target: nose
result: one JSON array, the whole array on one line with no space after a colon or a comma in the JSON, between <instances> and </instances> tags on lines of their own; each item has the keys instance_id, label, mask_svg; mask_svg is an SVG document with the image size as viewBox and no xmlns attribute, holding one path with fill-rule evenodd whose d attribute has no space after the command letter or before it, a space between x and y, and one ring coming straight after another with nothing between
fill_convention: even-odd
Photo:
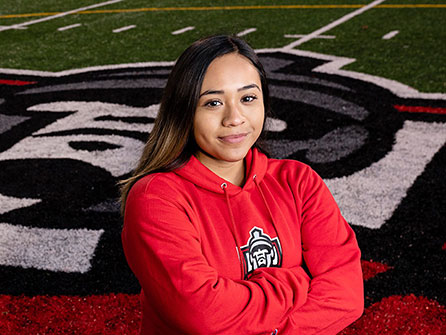
<instances>
[{"instance_id":1,"label":"nose","mask_svg":"<svg viewBox=\"0 0 446 335\"><path fill-rule=\"evenodd\" d=\"M222 122L225 127L233 127L238 126L244 123L245 122L245 118L243 114L242 108L235 103L227 103L226 105L224 117Z\"/></svg>"}]
</instances>

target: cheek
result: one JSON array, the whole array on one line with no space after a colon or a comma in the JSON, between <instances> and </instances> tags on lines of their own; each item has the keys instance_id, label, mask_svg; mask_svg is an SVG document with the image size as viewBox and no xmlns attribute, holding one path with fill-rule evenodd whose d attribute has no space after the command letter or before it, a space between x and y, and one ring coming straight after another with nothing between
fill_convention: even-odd
<instances>
[{"instance_id":1,"label":"cheek","mask_svg":"<svg viewBox=\"0 0 446 335\"><path fill-rule=\"evenodd\" d=\"M198 114L194 120L193 127L193 132L195 140L198 142L202 139L206 138L211 132L212 134L213 124L212 119L200 113L201 114Z\"/></svg>"},{"instance_id":2,"label":"cheek","mask_svg":"<svg viewBox=\"0 0 446 335\"><path fill-rule=\"evenodd\" d=\"M259 117L259 121L258 121L261 126L261 128L262 128L265 121L265 113L262 111L261 115Z\"/></svg>"},{"instance_id":3,"label":"cheek","mask_svg":"<svg viewBox=\"0 0 446 335\"><path fill-rule=\"evenodd\" d=\"M200 137L201 132L202 132L200 123L198 122L194 122L193 127L193 132L194 138L197 144L199 144L201 136Z\"/></svg>"},{"instance_id":4,"label":"cheek","mask_svg":"<svg viewBox=\"0 0 446 335\"><path fill-rule=\"evenodd\" d=\"M262 109L257 113L256 114L252 121L257 131L261 132L262 129L264 124L265 119L265 115L263 107L263 105L262 104Z\"/></svg>"}]
</instances>

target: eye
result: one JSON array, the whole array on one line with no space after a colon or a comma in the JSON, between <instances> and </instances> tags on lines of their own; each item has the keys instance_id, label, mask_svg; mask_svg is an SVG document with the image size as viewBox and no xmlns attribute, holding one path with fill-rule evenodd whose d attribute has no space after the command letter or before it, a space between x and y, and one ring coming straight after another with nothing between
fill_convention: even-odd
<instances>
[{"instance_id":1,"label":"eye","mask_svg":"<svg viewBox=\"0 0 446 335\"><path fill-rule=\"evenodd\" d=\"M218 100L212 100L207 102L203 105L207 107L212 107L210 108L220 106L222 103Z\"/></svg>"},{"instance_id":2,"label":"eye","mask_svg":"<svg viewBox=\"0 0 446 335\"><path fill-rule=\"evenodd\" d=\"M248 103L253 101L257 99L258 98L254 95L247 95L249 96L244 96L242 99L243 102L248 102Z\"/></svg>"}]
</instances>

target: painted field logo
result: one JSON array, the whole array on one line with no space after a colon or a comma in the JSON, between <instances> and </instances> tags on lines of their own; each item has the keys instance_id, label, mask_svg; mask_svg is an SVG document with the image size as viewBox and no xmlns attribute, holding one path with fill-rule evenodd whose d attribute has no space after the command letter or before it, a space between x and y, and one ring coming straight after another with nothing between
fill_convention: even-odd
<instances>
[{"instance_id":1,"label":"painted field logo","mask_svg":"<svg viewBox=\"0 0 446 335\"><path fill-rule=\"evenodd\" d=\"M111 292L136 293L139 288L123 257L120 245L121 220L119 213L117 181L128 176L135 164L156 116L163 88L172 63L151 63L69 71L55 74L6 71L0 71L0 251L0 270L4 278L0 283L0 294L97 294ZM433 296L433 292L424 292L419 283L431 280L425 267L440 268L437 260L443 258L432 250L430 259L419 253L406 257L407 242L401 244L388 240L394 235L423 242L423 238L437 238L440 223L425 213L432 213L426 208L416 213L402 209L421 207L413 190L422 187L427 166L436 169L435 156L440 154L446 140L446 116L442 114L446 106L444 96L420 94L399 84L379 78L337 70L341 63L338 58L295 51L271 50L258 53L270 77L271 96L274 118L267 120L270 149L274 157L298 159L311 165L326 181L347 220L353 224L366 259L384 260L393 266L392 280L402 279L407 287L418 287L420 295ZM415 230L407 229L415 219L432 226L421 239L414 238ZM398 269L409 265L414 271L408 279L407 272ZM374 302L380 298L371 288L368 294ZM369 284L383 287L382 278ZM268 261L275 265L277 254ZM257 266L262 266L260 252ZM387 295L400 293L388 290ZM411 113L430 111L434 113Z\"/></svg>"}]
</instances>

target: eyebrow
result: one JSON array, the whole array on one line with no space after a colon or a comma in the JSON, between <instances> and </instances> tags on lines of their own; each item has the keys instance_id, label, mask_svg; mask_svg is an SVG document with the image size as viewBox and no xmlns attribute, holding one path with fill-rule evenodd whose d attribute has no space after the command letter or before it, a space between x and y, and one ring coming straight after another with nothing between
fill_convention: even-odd
<instances>
[{"instance_id":1,"label":"eyebrow","mask_svg":"<svg viewBox=\"0 0 446 335\"><path fill-rule=\"evenodd\" d=\"M208 90L200 94L199 98L200 98L205 95L218 94L222 94L225 92L222 90ZM253 83L253 84L246 85L236 90L239 92L245 90L246 90L253 88L257 88L260 92L261 90L258 85L257 85Z\"/></svg>"}]
</instances>

